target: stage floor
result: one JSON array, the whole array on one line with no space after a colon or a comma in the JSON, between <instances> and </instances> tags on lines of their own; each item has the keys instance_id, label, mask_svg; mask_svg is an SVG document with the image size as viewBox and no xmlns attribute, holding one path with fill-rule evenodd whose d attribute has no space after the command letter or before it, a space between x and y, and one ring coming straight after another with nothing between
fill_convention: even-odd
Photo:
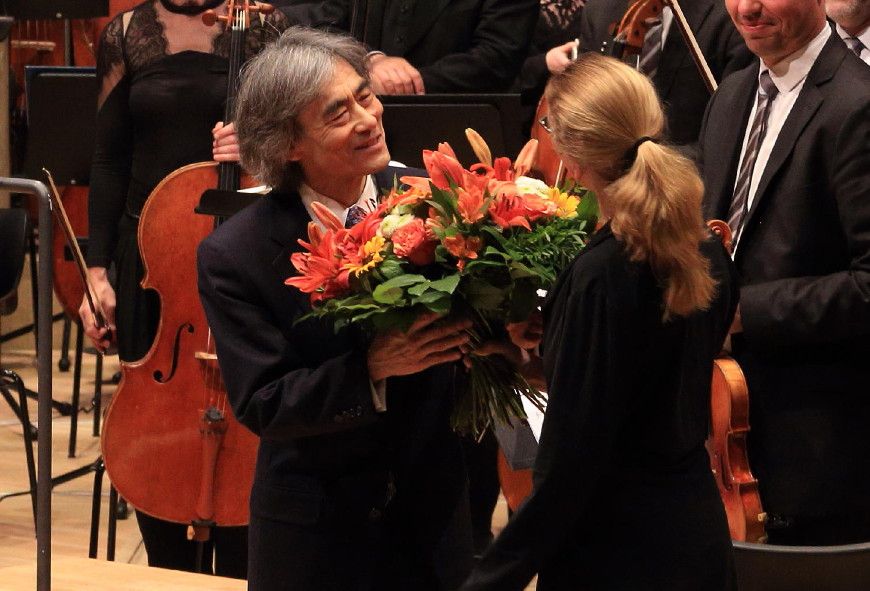
<instances>
[{"instance_id":1,"label":"stage floor","mask_svg":"<svg viewBox=\"0 0 870 591\"><path fill-rule=\"evenodd\" d=\"M59 557L52 562L52 591L147 591L158 589L162 591L243 591L246 587L245 581L212 576L188 573L138 565L70 557ZM0 580L5 591L33 591L36 587L36 563L0 568Z\"/></svg>"}]
</instances>

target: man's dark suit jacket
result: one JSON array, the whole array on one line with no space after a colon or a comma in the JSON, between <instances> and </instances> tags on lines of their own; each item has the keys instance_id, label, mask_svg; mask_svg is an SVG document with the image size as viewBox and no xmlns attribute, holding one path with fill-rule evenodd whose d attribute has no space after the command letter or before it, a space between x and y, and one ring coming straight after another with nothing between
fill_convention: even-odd
<instances>
[{"instance_id":1,"label":"man's dark suit jacket","mask_svg":"<svg viewBox=\"0 0 870 591\"><path fill-rule=\"evenodd\" d=\"M369 0L364 42L372 49L383 51L388 55L402 57L420 71L427 93L491 92L507 91L517 74L525 57L539 13L539 2L535 0L390 0ZM347 0L326 0L318 6L312 5L303 20L315 27L349 31L353 1ZM298 13L289 13L298 19Z\"/></svg>"},{"instance_id":2,"label":"man's dark suit jacket","mask_svg":"<svg viewBox=\"0 0 870 591\"><path fill-rule=\"evenodd\" d=\"M734 353L747 375L751 403L750 462L760 484L765 511L788 516L870 516L870 437L867 430L870 423L870 69L847 50L841 40L832 35L816 61L778 137L764 171L734 259L741 278L741 310L744 333L734 339ZM726 80L711 101L700 138L702 176L706 184L705 217L726 219L748 117L757 91L758 62Z\"/></svg>"},{"instance_id":3,"label":"man's dark suit jacket","mask_svg":"<svg viewBox=\"0 0 870 591\"><path fill-rule=\"evenodd\" d=\"M667 135L672 142L679 145L696 144L705 109L710 95L674 20L670 27L653 83L664 106L667 119ZM694 34L716 80L720 82L729 74L750 64L754 56L749 52L726 11L722 0L688 0L681 3L687 21ZM624 0L588 0L581 16L581 51L599 51L603 42L612 40L611 26L621 20L629 4Z\"/></svg>"},{"instance_id":4,"label":"man's dark suit jacket","mask_svg":"<svg viewBox=\"0 0 870 591\"><path fill-rule=\"evenodd\" d=\"M200 294L214 337L225 386L236 417L261 439L251 500L249 579L252 591L288 589L317 591L385 589L439 589L455 587L470 569L471 545L467 513L466 478L458 439L449 426L454 377L454 366L438 366L416 375L386 380L388 411L379 414L374 409L366 361L367 345L361 336L348 329L336 334L330 323L311 319L296 323L310 309L307 295L284 285L284 279L295 274L289 255L302 249L296 240L307 237L308 215L298 194L274 192L230 219L200 244L198 256ZM389 168L377 176L379 187L391 186L393 175L406 173Z\"/></svg>"}]
</instances>

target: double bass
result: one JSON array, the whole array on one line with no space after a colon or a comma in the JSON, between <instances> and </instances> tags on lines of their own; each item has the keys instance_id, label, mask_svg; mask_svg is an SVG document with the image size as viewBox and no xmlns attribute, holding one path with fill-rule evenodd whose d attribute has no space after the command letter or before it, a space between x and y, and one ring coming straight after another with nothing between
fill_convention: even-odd
<instances>
[{"instance_id":1,"label":"double bass","mask_svg":"<svg viewBox=\"0 0 870 591\"><path fill-rule=\"evenodd\" d=\"M229 191L254 184L235 164L207 162L188 165L171 173L152 191L141 213L138 234L141 255L145 270L142 286L157 291L161 301L160 323L153 346L142 360L122 364L122 381L107 413L101 447L107 471L119 493L138 509L163 520L189 525L189 538L201 541L207 540L210 526L239 526L248 524L248 503L259 439L233 418L214 351L214 343L198 296L196 272L196 249L200 241L214 229L215 221L211 217L193 213L204 190L216 187ZM225 121L230 121L248 24L259 13L271 13L271 6L242 0L228 0L226 18L207 11L202 18L208 25L223 19L231 30L229 79Z\"/></svg>"}]
</instances>

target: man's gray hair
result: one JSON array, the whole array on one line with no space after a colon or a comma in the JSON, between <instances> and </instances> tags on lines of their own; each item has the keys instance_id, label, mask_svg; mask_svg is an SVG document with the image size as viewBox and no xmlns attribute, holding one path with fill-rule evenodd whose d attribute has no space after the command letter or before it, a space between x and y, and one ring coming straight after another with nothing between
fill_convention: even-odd
<instances>
[{"instance_id":1,"label":"man's gray hair","mask_svg":"<svg viewBox=\"0 0 870 591\"><path fill-rule=\"evenodd\" d=\"M368 80L369 76L366 63L366 49L353 38L302 27L290 27L276 41L247 63L242 71L234 118L238 137L242 166L251 174L265 183L275 187L296 188L302 179L299 163L287 161L287 156L302 131L298 120L302 111L320 96L340 60L347 62L359 75Z\"/></svg>"}]
</instances>

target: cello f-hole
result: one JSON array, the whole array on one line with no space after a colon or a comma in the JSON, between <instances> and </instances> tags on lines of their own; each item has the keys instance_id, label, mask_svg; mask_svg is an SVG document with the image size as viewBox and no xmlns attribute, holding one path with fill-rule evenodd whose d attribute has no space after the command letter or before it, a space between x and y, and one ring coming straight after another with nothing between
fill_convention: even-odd
<instances>
[{"instance_id":1,"label":"cello f-hole","mask_svg":"<svg viewBox=\"0 0 870 591\"><path fill-rule=\"evenodd\" d=\"M172 360L169 375L164 378L164 373L160 370L155 370L153 374L154 379L159 383L164 384L171 381L177 370L180 353L180 343L182 335L185 330L192 335L195 331L194 326L190 323L186 323L180 326L179 326L176 332L172 353Z\"/></svg>"}]
</instances>

